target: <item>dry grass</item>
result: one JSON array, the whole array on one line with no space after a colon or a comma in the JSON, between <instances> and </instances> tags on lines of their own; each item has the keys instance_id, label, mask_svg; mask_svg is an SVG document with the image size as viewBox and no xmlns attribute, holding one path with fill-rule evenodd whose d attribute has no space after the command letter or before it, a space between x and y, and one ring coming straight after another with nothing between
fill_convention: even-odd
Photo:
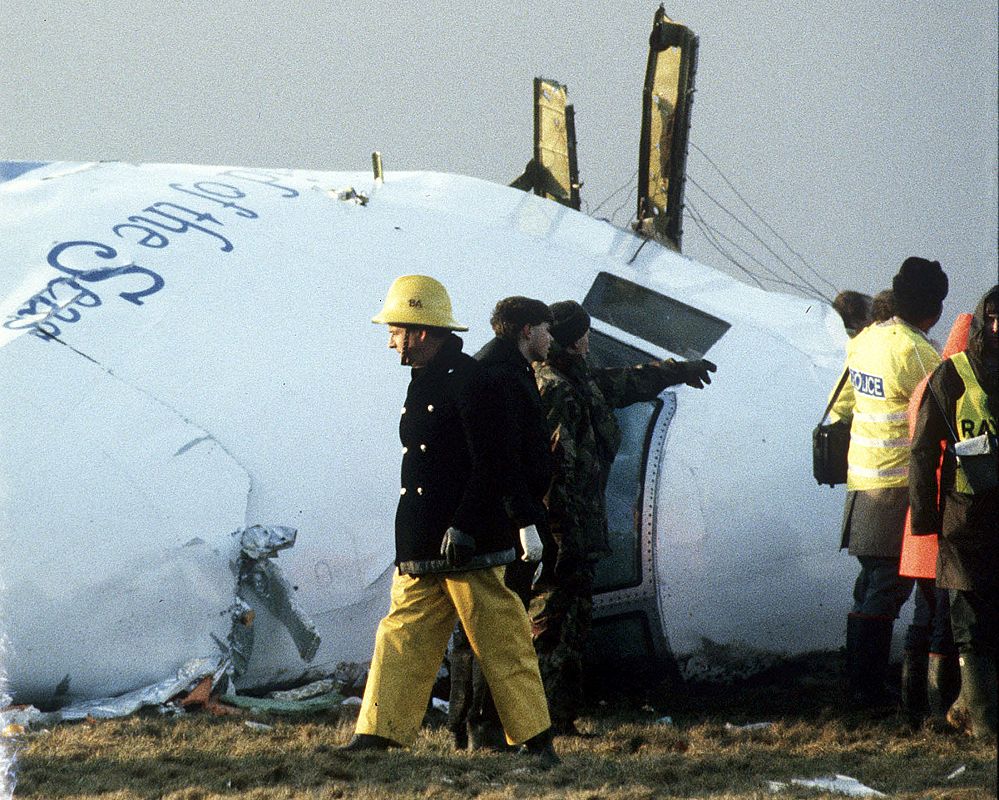
<instances>
[{"instance_id":1,"label":"dry grass","mask_svg":"<svg viewBox=\"0 0 999 800\"><path fill-rule=\"evenodd\" d=\"M649 800L674 797L772 798L766 782L847 774L896 798L995 798L996 747L953 735L909 731L894 718L874 722L840 710L834 679L807 660L742 685L725 689L692 687L680 695L662 686L642 697L605 696L581 722L594 738L555 740L564 764L548 772L539 771L528 758L505 754L456 754L444 729L427 727L411 751L346 757L332 750L350 736L352 721L328 714L292 721L271 718L272 731L251 730L241 718L214 718L200 713L169 719L150 712L122 720L59 726L47 733L29 734L19 745L17 797L59 800L214 800L234 798L300 800L419 798L502 800L533 798L580 800ZM725 728L725 721L738 724L767 720L776 723L766 730L740 732ZM825 796L805 787L790 787L776 797L799 798ZM664 713L673 716L673 726L656 722ZM946 777L963 764L966 770L952 781Z\"/></svg>"}]
</instances>

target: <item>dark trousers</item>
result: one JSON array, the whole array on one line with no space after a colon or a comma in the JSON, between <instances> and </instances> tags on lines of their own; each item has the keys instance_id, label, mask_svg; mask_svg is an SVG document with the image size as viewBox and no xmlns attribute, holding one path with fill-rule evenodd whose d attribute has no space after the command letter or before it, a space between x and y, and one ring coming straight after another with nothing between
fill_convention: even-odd
<instances>
[{"instance_id":1,"label":"dark trousers","mask_svg":"<svg viewBox=\"0 0 999 800\"><path fill-rule=\"evenodd\" d=\"M852 613L860 616L886 618L893 620L897 619L901 609L912 591L914 579L899 576L899 557L857 556L862 569L855 582L853 595L854 599Z\"/></svg>"},{"instance_id":2,"label":"dark trousers","mask_svg":"<svg viewBox=\"0 0 999 800\"><path fill-rule=\"evenodd\" d=\"M914 653L925 653L929 652L944 655L955 655L956 649L951 628L949 591L937 587L934 579L922 578L916 580L915 606L912 622L906 631L905 642L905 649Z\"/></svg>"},{"instance_id":3,"label":"dark trousers","mask_svg":"<svg viewBox=\"0 0 999 800\"><path fill-rule=\"evenodd\" d=\"M954 640L960 653L975 653L995 657L997 644L997 599L973 591L950 590L950 609Z\"/></svg>"},{"instance_id":4,"label":"dark trousers","mask_svg":"<svg viewBox=\"0 0 999 800\"><path fill-rule=\"evenodd\" d=\"M583 657L592 622L592 600L595 562L583 561L571 564L559 563L549 588L535 594L530 609L534 641L553 725L558 726L574 722L583 703Z\"/></svg>"}]
</instances>

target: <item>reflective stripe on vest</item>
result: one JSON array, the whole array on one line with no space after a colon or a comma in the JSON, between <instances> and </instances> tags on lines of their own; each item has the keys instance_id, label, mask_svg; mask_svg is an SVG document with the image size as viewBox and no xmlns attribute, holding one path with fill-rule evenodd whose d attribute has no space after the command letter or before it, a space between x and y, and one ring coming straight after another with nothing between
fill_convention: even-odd
<instances>
[{"instance_id":1,"label":"reflective stripe on vest","mask_svg":"<svg viewBox=\"0 0 999 800\"><path fill-rule=\"evenodd\" d=\"M854 414L854 418L863 422L871 422L875 423L907 421L907 412L898 412L881 414L858 412Z\"/></svg>"},{"instance_id":2,"label":"reflective stripe on vest","mask_svg":"<svg viewBox=\"0 0 999 800\"><path fill-rule=\"evenodd\" d=\"M911 441L910 437L901 437L890 439L879 439L856 436L851 436L851 442L863 447L876 448L886 448L903 447L907 448L911 446Z\"/></svg>"},{"instance_id":3,"label":"reflective stripe on vest","mask_svg":"<svg viewBox=\"0 0 999 800\"><path fill-rule=\"evenodd\" d=\"M976 377L965 352L959 352L952 356L951 360L964 384L965 390L955 403L956 434L959 440L966 440L990 431L994 436L997 431L996 420L989 412L987 405L987 397ZM973 489L970 485L963 469L959 466L956 471L955 480L955 490L960 493L973 494Z\"/></svg>"}]
</instances>

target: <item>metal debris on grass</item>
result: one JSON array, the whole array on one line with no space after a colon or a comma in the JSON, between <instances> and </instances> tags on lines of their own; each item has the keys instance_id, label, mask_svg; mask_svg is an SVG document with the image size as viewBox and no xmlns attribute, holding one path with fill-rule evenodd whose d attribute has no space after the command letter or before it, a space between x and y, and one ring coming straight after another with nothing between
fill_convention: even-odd
<instances>
[{"instance_id":1,"label":"metal debris on grass","mask_svg":"<svg viewBox=\"0 0 999 800\"><path fill-rule=\"evenodd\" d=\"M789 781L791 785L813 788L854 797L885 797L885 794L861 783L857 779L847 776L837 774L831 777L817 778L813 779L793 778ZM789 783L774 781L768 781L768 787L772 794L788 789Z\"/></svg>"}]
</instances>

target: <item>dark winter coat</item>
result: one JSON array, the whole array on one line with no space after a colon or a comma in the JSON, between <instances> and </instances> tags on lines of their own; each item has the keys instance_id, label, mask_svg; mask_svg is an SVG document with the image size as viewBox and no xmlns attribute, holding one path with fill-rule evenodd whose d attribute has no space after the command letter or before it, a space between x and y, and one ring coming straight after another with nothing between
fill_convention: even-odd
<instances>
[{"instance_id":1,"label":"dark winter coat","mask_svg":"<svg viewBox=\"0 0 999 800\"><path fill-rule=\"evenodd\" d=\"M914 432L910 464L910 497L912 530L915 535L940 532L937 569L937 584L944 588L964 590L995 598L999 588L999 486L983 493L966 494L955 490L956 459L953 451L954 437L952 431L958 430L955 412L956 404L966 388L951 359L946 359L932 374L918 413ZM999 293L997 286L978 305L972 324L967 355L971 367L986 396L991 420L988 425L994 438L999 417L999 363L985 352L983 323L985 299ZM936 472L940 459L940 442L946 442L940 478L939 503Z\"/></svg>"},{"instance_id":2,"label":"dark winter coat","mask_svg":"<svg viewBox=\"0 0 999 800\"><path fill-rule=\"evenodd\" d=\"M515 345L508 341L497 337L485 345L475 356L489 375L491 384L499 391L506 411L508 434L505 438L506 451L503 457L509 483L504 497L512 531L533 524L543 530L546 516L543 500L552 476L551 458L549 450L550 431L532 367Z\"/></svg>"},{"instance_id":3,"label":"dark winter coat","mask_svg":"<svg viewBox=\"0 0 999 800\"><path fill-rule=\"evenodd\" d=\"M590 369L583 357L567 353L557 342L553 342L548 359L535 366L538 384L552 434L551 442L555 473L546 498L549 527L559 549L557 571L570 570L579 562L595 560L610 552L605 494L608 477L621 440L621 432L613 410L638 402L653 400L664 388L684 382L683 368L671 359L632 367Z\"/></svg>"},{"instance_id":4,"label":"dark winter coat","mask_svg":"<svg viewBox=\"0 0 999 800\"><path fill-rule=\"evenodd\" d=\"M446 529L453 526L476 539L475 558L462 571L510 563L515 554L503 501L506 480L499 437L503 435L505 412L501 398L479 363L462 351L462 340L450 333L433 359L423 368L414 368L400 422L400 437L403 447L400 499L396 515L396 566L407 575L450 571L439 551Z\"/></svg>"}]
</instances>

